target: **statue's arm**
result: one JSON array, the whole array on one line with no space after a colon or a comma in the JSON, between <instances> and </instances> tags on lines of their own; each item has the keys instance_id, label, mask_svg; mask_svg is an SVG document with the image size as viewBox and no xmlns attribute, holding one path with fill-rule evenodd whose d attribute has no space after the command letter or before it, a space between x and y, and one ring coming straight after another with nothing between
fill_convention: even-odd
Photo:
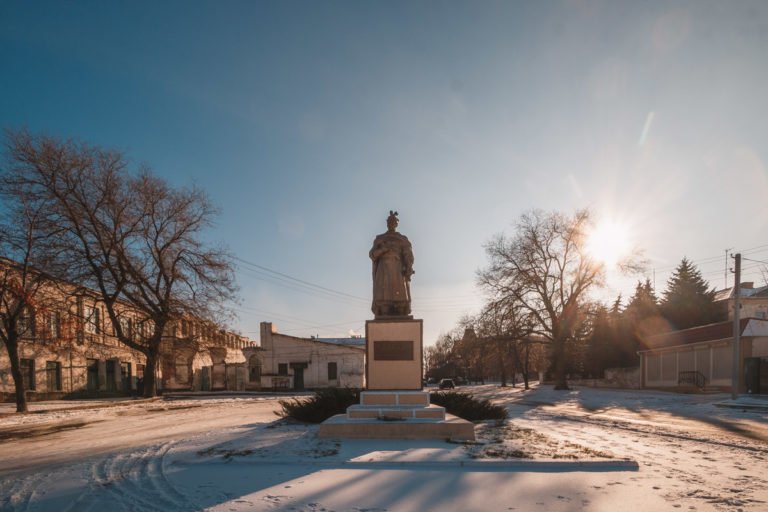
<instances>
[{"instance_id":1,"label":"statue's arm","mask_svg":"<svg viewBox=\"0 0 768 512\"><path fill-rule=\"evenodd\" d=\"M407 280L410 280L410 278L415 272L413 269L414 258L412 250L410 243L404 246L402 254L403 265L404 275Z\"/></svg>"}]
</instances>

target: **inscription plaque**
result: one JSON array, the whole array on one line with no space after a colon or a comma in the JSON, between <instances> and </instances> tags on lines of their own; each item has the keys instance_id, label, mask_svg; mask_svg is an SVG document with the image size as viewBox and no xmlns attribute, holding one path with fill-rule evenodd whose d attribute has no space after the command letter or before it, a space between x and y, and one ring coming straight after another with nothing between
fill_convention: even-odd
<instances>
[{"instance_id":1,"label":"inscription plaque","mask_svg":"<svg viewBox=\"0 0 768 512\"><path fill-rule=\"evenodd\" d=\"M413 360L413 340L406 340L404 341L374 341L374 360L391 361L409 361Z\"/></svg>"}]
</instances>

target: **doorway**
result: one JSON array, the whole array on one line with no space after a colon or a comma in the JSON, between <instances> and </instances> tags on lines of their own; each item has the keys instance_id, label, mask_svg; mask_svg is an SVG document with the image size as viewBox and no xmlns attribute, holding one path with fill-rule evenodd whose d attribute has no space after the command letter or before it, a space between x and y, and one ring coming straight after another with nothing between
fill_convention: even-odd
<instances>
[{"instance_id":1,"label":"doorway","mask_svg":"<svg viewBox=\"0 0 768 512\"><path fill-rule=\"evenodd\" d=\"M304 382L304 369L308 368L308 363L290 363L290 366L293 371L293 389L297 391L304 390L305 383Z\"/></svg>"},{"instance_id":2,"label":"doorway","mask_svg":"<svg viewBox=\"0 0 768 512\"><path fill-rule=\"evenodd\" d=\"M744 376L747 393L752 394L768 394L768 357L753 357L745 359L745 372Z\"/></svg>"}]
</instances>

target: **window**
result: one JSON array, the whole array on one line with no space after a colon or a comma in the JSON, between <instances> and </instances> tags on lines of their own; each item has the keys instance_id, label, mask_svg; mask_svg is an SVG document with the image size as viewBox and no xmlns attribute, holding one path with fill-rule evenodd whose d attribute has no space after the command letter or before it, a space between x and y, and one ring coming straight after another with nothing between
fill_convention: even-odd
<instances>
[{"instance_id":1,"label":"window","mask_svg":"<svg viewBox=\"0 0 768 512\"><path fill-rule=\"evenodd\" d=\"M20 361L22 377L25 389L28 390L35 390L35 365L33 359L26 359L22 358Z\"/></svg>"},{"instance_id":2,"label":"window","mask_svg":"<svg viewBox=\"0 0 768 512\"><path fill-rule=\"evenodd\" d=\"M35 319L34 310L29 307L25 307L22 312L17 322L17 329L20 336L29 337L33 337L35 334Z\"/></svg>"},{"instance_id":3,"label":"window","mask_svg":"<svg viewBox=\"0 0 768 512\"><path fill-rule=\"evenodd\" d=\"M61 378L61 363L56 361L46 361L46 377L47 391L62 391Z\"/></svg>"},{"instance_id":4,"label":"window","mask_svg":"<svg viewBox=\"0 0 768 512\"><path fill-rule=\"evenodd\" d=\"M99 308L91 306L85 306L84 309L85 327L85 331L92 334L98 334L101 332L100 321L100 312Z\"/></svg>"},{"instance_id":5,"label":"window","mask_svg":"<svg viewBox=\"0 0 768 512\"><path fill-rule=\"evenodd\" d=\"M53 340L60 338L60 327L61 321L59 312L49 312L45 317L45 327L47 338Z\"/></svg>"},{"instance_id":6,"label":"window","mask_svg":"<svg viewBox=\"0 0 768 512\"><path fill-rule=\"evenodd\" d=\"M181 323L181 335L183 336L187 336L188 334L188 323L186 320L182 320Z\"/></svg>"},{"instance_id":7,"label":"window","mask_svg":"<svg viewBox=\"0 0 768 512\"><path fill-rule=\"evenodd\" d=\"M335 362L329 362L327 366L328 372L328 380L335 380L338 378L337 375L337 363Z\"/></svg>"},{"instance_id":8,"label":"window","mask_svg":"<svg viewBox=\"0 0 768 512\"><path fill-rule=\"evenodd\" d=\"M146 323L143 319L137 323L136 328L136 334L138 338L142 340L145 338L146 328Z\"/></svg>"},{"instance_id":9,"label":"window","mask_svg":"<svg viewBox=\"0 0 768 512\"><path fill-rule=\"evenodd\" d=\"M123 336L127 338L131 338L133 334L133 323L130 318L121 315L120 320L120 328L123 332Z\"/></svg>"},{"instance_id":10,"label":"window","mask_svg":"<svg viewBox=\"0 0 768 512\"><path fill-rule=\"evenodd\" d=\"M279 363L278 366L278 375L288 375L288 367L287 363Z\"/></svg>"}]
</instances>

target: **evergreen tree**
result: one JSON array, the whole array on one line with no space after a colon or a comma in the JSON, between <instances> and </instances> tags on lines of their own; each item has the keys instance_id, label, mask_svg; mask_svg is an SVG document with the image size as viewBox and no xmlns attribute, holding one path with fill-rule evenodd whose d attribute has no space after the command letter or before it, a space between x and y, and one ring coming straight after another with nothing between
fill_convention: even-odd
<instances>
[{"instance_id":1,"label":"evergreen tree","mask_svg":"<svg viewBox=\"0 0 768 512\"><path fill-rule=\"evenodd\" d=\"M587 345L585 367L586 372L593 378L602 378L605 369L611 366L612 353L611 349L615 341L615 334L612 326L613 320L609 311L603 306L599 306L596 311L592 325L592 331L587 341Z\"/></svg>"},{"instance_id":2,"label":"evergreen tree","mask_svg":"<svg viewBox=\"0 0 768 512\"><path fill-rule=\"evenodd\" d=\"M660 309L662 314L671 325L673 329L683 329L715 322L721 319L714 304L714 291L703 278L696 266L684 257L668 281Z\"/></svg>"},{"instance_id":3,"label":"evergreen tree","mask_svg":"<svg viewBox=\"0 0 768 512\"><path fill-rule=\"evenodd\" d=\"M650 280L646 279L645 283L638 281L635 291L624 311L625 315L629 321L636 322L659 314L658 300Z\"/></svg>"}]
</instances>

